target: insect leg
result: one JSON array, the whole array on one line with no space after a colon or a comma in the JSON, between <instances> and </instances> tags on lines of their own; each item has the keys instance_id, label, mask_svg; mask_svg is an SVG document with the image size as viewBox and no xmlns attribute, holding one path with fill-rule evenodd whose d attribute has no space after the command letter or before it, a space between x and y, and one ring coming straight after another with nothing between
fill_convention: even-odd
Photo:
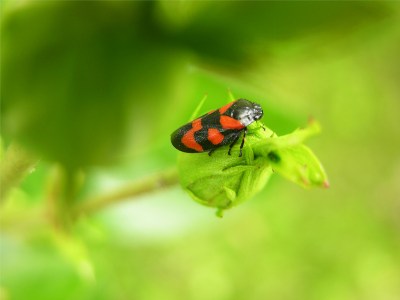
<instances>
[{"instance_id":1,"label":"insect leg","mask_svg":"<svg viewBox=\"0 0 400 300\"><path fill-rule=\"evenodd\" d=\"M245 139L247 131L247 127L245 127L243 131L244 131L243 136L243 137L240 147L239 157L243 156L242 155L242 149L244 145L245 141Z\"/></svg>"},{"instance_id":2,"label":"insect leg","mask_svg":"<svg viewBox=\"0 0 400 300\"><path fill-rule=\"evenodd\" d=\"M237 135L234 140L230 145L228 152L228 155L231 155L231 150L238 140L240 136L240 134L237 134Z\"/></svg>"},{"instance_id":3,"label":"insect leg","mask_svg":"<svg viewBox=\"0 0 400 300\"><path fill-rule=\"evenodd\" d=\"M217 149L215 148L211 150L208 152L208 155L211 156L211 154Z\"/></svg>"}]
</instances>

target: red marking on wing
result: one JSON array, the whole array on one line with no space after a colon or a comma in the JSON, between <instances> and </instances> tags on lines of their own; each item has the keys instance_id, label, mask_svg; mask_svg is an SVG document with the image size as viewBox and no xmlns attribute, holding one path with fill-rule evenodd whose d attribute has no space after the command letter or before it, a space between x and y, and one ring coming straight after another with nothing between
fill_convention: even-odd
<instances>
[{"instance_id":1,"label":"red marking on wing","mask_svg":"<svg viewBox=\"0 0 400 300\"><path fill-rule=\"evenodd\" d=\"M216 145L220 144L223 140L224 139L224 135L220 133L221 132L214 128L209 128L208 131L208 139L212 144Z\"/></svg>"},{"instance_id":2,"label":"red marking on wing","mask_svg":"<svg viewBox=\"0 0 400 300\"><path fill-rule=\"evenodd\" d=\"M227 104L219 109L219 111L221 115L227 111L233 104L233 103L237 101L233 101L233 102Z\"/></svg>"},{"instance_id":3,"label":"red marking on wing","mask_svg":"<svg viewBox=\"0 0 400 300\"><path fill-rule=\"evenodd\" d=\"M220 118L220 122L223 129L235 129L239 130L244 128L245 126L237 120L228 116L222 115Z\"/></svg>"},{"instance_id":4,"label":"red marking on wing","mask_svg":"<svg viewBox=\"0 0 400 300\"><path fill-rule=\"evenodd\" d=\"M201 119L197 119L192 122L192 127L189 131L184 134L181 140L184 145L189 148L195 150L199 152L203 152L203 149L201 145L196 142L194 135L194 133L202 128L201 121Z\"/></svg>"},{"instance_id":5,"label":"red marking on wing","mask_svg":"<svg viewBox=\"0 0 400 300\"><path fill-rule=\"evenodd\" d=\"M192 128L191 130L197 131L201 129L202 127L201 123L201 119L200 118L195 120L192 123Z\"/></svg>"}]
</instances>

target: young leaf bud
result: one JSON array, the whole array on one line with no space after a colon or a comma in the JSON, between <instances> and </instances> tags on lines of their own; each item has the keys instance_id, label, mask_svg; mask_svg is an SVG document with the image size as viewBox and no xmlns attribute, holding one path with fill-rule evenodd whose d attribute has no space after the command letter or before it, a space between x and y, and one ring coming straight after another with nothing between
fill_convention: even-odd
<instances>
[{"instance_id":1,"label":"young leaf bud","mask_svg":"<svg viewBox=\"0 0 400 300\"><path fill-rule=\"evenodd\" d=\"M273 172L268 158L261 156L255 156L251 146L254 141L267 138L270 133L265 131L259 125L249 126L249 131L246 137L246 143L243 149L243 156L239 158L239 145L235 146L232 150L231 156L227 154L229 146L219 148L210 156L206 153L193 154L185 153L180 153L178 160L178 167L180 176L181 184L194 200L204 205L217 208L218 210L218 215L222 216L222 211L245 201L249 199L264 187Z\"/></svg>"}]
</instances>

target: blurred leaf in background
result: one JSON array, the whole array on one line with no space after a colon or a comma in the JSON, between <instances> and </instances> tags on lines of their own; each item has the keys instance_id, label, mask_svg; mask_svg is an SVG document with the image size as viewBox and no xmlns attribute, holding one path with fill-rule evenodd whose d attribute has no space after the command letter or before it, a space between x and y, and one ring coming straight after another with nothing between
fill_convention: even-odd
<instances>
[{"instance_id":1,"label":"blurred leaf in background","mask_svg":"<svg viewBox=\"0 0 400 300\"><path fill-rule=\"evenodd\" d=\"M303 2L115 1L2 1L1 6L1 110L2 160L12 145L17 144L41 161L25 164L26 178L8 194L1 207L1 246L0 299L371 299L397 299L400 294L400 234L399 215L400 183L399 135L400 6L395 2ZM104 197L115 188L153 173L163 172L176 164L176 152L169 143L169 133L186 122L204 94L208 94L204 112L226 104L228 87L235 95L260 103L265 111L263 122L280 135L293 131L311 115L322 122L323 134L309 143L329 172L331 187L330 191L305 191L273 176L267 187L256 197L219 220L208 210L193 203L178 186L147 195L141 195L114 206L103 206L100 212L63 220L64 215L89 198Z\"/></svg>"}]
</instances>

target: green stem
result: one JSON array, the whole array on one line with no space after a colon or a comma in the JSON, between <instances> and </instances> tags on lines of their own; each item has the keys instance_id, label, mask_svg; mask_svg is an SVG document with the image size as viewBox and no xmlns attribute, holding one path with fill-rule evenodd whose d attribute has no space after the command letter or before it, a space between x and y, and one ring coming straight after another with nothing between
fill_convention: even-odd
<instances>
[{"instance_id":1,"label":"green stem","mask_svg":"<svg viewBox=\"0 0 400 300\"><path fill-rule=\"evenodd\" d=\"M176 168L158 173L154 175L128 184L110 193L96 196L90 199L85 200L82 204L76 207L73 211L73 216L77 217L95 212L107 206L132 198L148 193L154 192L167 187L172 186L178 183L178 174Z\"/></svg>"},{"instance_id":2,"label":"green stem","mask_svg":"<svg viewBox=\"0 0 400 300\"><path fill-rule=\"evenodd\" d=\"M34 157L17 144L11 143L8 148L0 164L0 202L4 201L8 193L13 187L18 185L21 180L32 170L38 161L38 159Z\"/></svg>"},{"instance_id":3,"label":"green stem","mask_svg":"<svg viewBox=\"0 0 400 300\"><path fill-rule=\"evenodd\" d=\"M75 203L78 192L83 180L83 174L76 170L66 169L61 165L55 164L49 174L48 190L47 195L47 215L55 228L66 230L71 226L73 220L71 218L72 211L71 209Z\"/></svg>"}]
</instances>

